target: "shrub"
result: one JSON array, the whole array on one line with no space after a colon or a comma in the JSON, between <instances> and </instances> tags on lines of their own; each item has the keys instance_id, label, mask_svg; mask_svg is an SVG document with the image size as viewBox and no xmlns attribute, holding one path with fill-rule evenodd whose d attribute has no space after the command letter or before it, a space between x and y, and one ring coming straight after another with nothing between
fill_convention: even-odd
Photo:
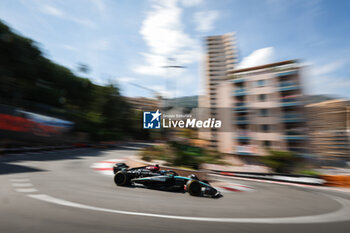
<instances>
[{"instance_id":1,"label":"shrub","mask_svg":"<svg viewBox=\"0 0 350 233\"><path fill-rule=\"evenodd\" d=\"M262 158L262 162L267 166L271 168L276 172L281 173L289 173L292 171L296 164L299 159L293 152L287 151L275 151L271 150L270 152L269 150L269 155Z\"/></svg>"},{"instance_id":2,"label":"shrub","mask_svg":"<svg viewBox=\"0 0 350 233\"><path fill-rule=\"evenodd\" d=\"M222 155L220 153L213 151L208 151L202 148L191 145L183 142L172 141L167 144L160 146L155 146L144 149L141 153L142 159L149 161L156 159L163 160L167 162L169 166L178 166L190 168L195 169L199 169L202 163L213 163L222 164L221 159Z\"/></svg>"}]
</instances>

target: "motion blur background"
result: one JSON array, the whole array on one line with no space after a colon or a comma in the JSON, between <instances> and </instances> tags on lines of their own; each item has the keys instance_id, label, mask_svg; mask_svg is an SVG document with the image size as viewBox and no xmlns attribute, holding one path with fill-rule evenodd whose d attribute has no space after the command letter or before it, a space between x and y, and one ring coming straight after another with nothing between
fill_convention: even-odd
<instances>
[{"instance_id":1,"label":"motion blur background","mask_svg":"<svg viewBox=\"0 0 350 233\"><path fill-rule=\"evenodd\" d=\"M79 233L114 232L269 232L287 233L304 232L349 232L350 220L350 1L341 0L61 0L0 0L0 232L75 232ZM202 181L208 182L223 195L217 198L188 196L189 182L178 192L163 191L132 185L126 187L115 185L113 167L116 163L124 163L131 167L159 165L161 170L174 170L181 176L195 175ZM224 122L222 128L179 128L143 129L143 111L162 113L161 118L171 122L169 116L178 114L212 122L219 119ZM168 176L154 179L172 182L178 177Z\"/></svg>"},{"instance_id":2,"label":"motion blur background","mask_svg":"<svg viewBox=\"0 0 350 233\"><path fill-rule=\"evenodd\" d=\"M172 141L210 151L211 155L219 153L229 163L258 165L281 172L303 172L317 174L324 171L314 169L345 168L349 167L350 149L349 93L350 87L349 67L350 59L348 1L211 1L207 0L141 1L78 0L66 1L5 1L0 2L0 145L2 153L7 153L51 147L90 146L112 146L122 141L138 140L167 142ZM190 113L200 107L211 109L208 118L220 115L218 108L232 108L232 113L228 117L232 123L230 130L205 132L194 130L145 130L142 126L142 112L160 109L162 113ZM147 160L152 160L155 151L145 152ZM176 165L200 166L189 161ZM181 160L192 161L184 156ZM296 161L302 165L292 166Z\"/></svg>"}]
</instances>

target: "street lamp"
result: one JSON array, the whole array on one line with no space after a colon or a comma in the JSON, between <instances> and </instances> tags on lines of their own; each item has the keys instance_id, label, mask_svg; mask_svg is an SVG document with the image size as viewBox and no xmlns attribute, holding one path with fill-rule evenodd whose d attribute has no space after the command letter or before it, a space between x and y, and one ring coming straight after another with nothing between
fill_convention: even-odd
<instances>
[{"instance_id":1,"label":"street lamp","mask_svg":"<svg viewBox=\"0 0 350 233\"><path fill-rule=\"evenodd\" d=\"M162 68L166 68L167 70L167 74L169 74L169 69L182 69L186 68L185 66L175 65L165 65L167 66L162 66ZM174 82L174 93L175 105L175 109L177 104L176 97L176 79ZM170 89L169 81L169 77L167 77L166 82L166 90L169 91ZM168 62L175 62L175 59L173 58L168 58Z\"/></svg>"}]
</instances>

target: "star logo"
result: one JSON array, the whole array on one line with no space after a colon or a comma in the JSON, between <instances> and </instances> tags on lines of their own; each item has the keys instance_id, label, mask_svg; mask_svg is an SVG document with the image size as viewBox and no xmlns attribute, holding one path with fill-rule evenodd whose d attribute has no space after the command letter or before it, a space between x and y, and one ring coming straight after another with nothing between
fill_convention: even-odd
<instances>
[{"instance_id":1,"label":"star logo","mask_svg":"<svg viewBox=\"0 0 350 233\"><path fill-rule=\"evenodd\" d=\"M153 117L151 121L152 123L156 118L158 122L159 120L159 116L161 116L161 113L159 112L159 108L155 113L151 113L151 114Z\"/></svg>"},{"instance_id":2,"label":"star logo","mask_svg":"<svg viewBox=\"0 0 350 233\"><path fill-rule=\"evenodd\" d=\"M161 121L160 119L162 114L159 110L159 109L155 112L143 112L143 128L146 129L160 129L161 127Z\"/></svg>"}]
</instances>

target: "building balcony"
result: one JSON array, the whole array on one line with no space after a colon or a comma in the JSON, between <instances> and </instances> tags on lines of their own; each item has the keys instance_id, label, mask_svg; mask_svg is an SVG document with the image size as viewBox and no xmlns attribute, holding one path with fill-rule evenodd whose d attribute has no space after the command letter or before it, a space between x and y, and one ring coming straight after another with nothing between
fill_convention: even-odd
<instances>
[{"instance_id":1,"label":"building balcony","mask_svg":"<svg viewBox=\"0 0 350 233\"><path fill-rule=\"evenodd\" d=\"M282 122L287 123L306 122L305 121L305 120L301 114L295 113L291 113L283 115L282 120Z\"/></svg>"},{"instance_id":2,"label":"building balcony","mask_svg":"<svg viewBox=\"0 0 350 233\"><path fill-rule=\"evenodd\" d=\"M254 155L256 155L249 152L243 151L236 151L236 154L239 155L251 155L249 156Z\"/></svg>"},{"instance_id":3,"label":"building balcony","mask_svg":"<svg viewBox=\"0 0 350 233\"><path fill-rule=\"evenodd\" d=\"M242 96L246 95L246 92L244 88L239 88L241 89L236 89L233 94L235 95L233 96Z\"/></svg>"},{"instance_id":4,"label":"building balcony","mask_svg":"<svg viewBox=\"0 0 350 233\"><path fill-rule=\"evenodd\" d=\"M245 82L245 79L244 78L241 78L237 79L233 79L232 82L235 83L241 83Z\"/></svg>"},{"instance_id":5,"label":"building balcony","mask_svg":"<svg viewBox=\"0 0 350 233\"><path fill-rule=\"evenodd\" d=\"M209 40L211 41L207 41L207 46L210 48L214 47L215 48L222 48L223 46L223 45L222 41L214 40Z\"/></svg>"},{"instance_id":6,"label":"building balcony","mask_svg":"<svg viewBox=\"0 0 350 233\"><path fill-rule=\"evenodd\" d=\"M248 108L246 104L241 102L242 103L236 103L234 109L237 110L246 110Z\"/></svg>"},{"instance_id":7,"label":"building balcony","mask_svg":"<svg viewBox=\"0 0 350 233\"><path fill-rule=\"evenodd\" d=\"M348 151L349 154L350 152L350 145L345 145L341 147L330 146L326 147L326 150L342 151Z\"/></svg>"},{"instance_id":8,"label":"building balcony","mask_svg":"<svg viewBox=\"0 0 350 233\"><path fill-rule=\"evenodd\" d=\"M298 84L299 83L293 82L283 82L279 84L279 90L282 91L297 90L300 88Z\"/></svg>"},{"instance_id":9,"label":"building balcony","mask_svg":"<svg viewBox=\"0 0 350 233\"><path fill-rule=\"evenodd\" d=\"M239 130L235 136L236 139L241 140L249 140L251 138L250 135L250 131L240 130Z\"/></svg>"},{"instance_id":10,"label":"building balcony","mask_svg":"<svg viewBox=\"0 0 350 233\"><path fill-rule=\"evenodd\" d=\"M282 77L289 76L297 74L297 71L290 71L286 72L282 72L275 75L278 77Z\"/></svg>"},{"instance_id":11,"label":"building balcony","mask_svg":"<svg viewBox=\"0 0 350 233\"><path fill-rule=\"evenodd\" d=\"M247 113L251 111L247 108L243 108L245 109L241 109L235 110L234 108L233 112L236 113Z\"/></svg>"},{"instance_id":12,"label":"building balcony","mask_svg":"<svg viewBox=\"0 0 350 233\"><path fill-rule=\"evenodd\" d=\"M296 106L303 104L302 103L299 98L293 98L287 97L289 98L284 98L281 100L282 104L281 102L281 107L285 107Z\"/></svg>"},{"instance_id":13,"label":"building balcony","mask_svg":"<svg viewBox=\"0 0 350 233\"><path fill-rule=\"evenodd\" d=\"M214 66L218 67L216 66L222 66L226 65L226 60L222 59L221 60L215 59L209 59L209 65L210 67Z\"/></svg>"},{"instance_id":14,"label":"building balcony","mask_svg":"<svg viewBox=\"0 0 350 233\"><path fill-rule=\"evenodd\" d=\"M248 145L237 145L235 149L235 153L238 155L256 155L256 150L254 146Z\"/></svg>"},{"instance_id":15,"label":"building balcony","mask_svg":"<svg viewBox=\"0 0 350 233\"><path fill-rule=\"evenodd\" d=\"M307 136L305 135L286 135L285 134L284 139L289 140L303 140L307 139Z\"/></svg>"},{"instance_id":16,"label":"building balcony","mask_svg":"<svg viewBox=\"0 0 350 233\"><path fill-rule=\"evenodd\" d=\"M304 140L308 138L307 135L303 134L302 132L294 131L287 131L285 135L284 134L284 139L289 140Z\"/></svg>"},{"instance_id":17,"label":"building balcony","mask_svg":"<svg viewBox=\"0 0 350 233\"><path fill-rule=\"evenodd\" d=\"M244 120L246 121L236 121L235 124L238 125L246 125L250 123L248 120Z\"/></svg>"},{"instance_id":18,"label":"building balcony","mask_svg":"<svg viewBox=\"0 0 350 233\"><path fill-rule=\"evenodd\" d=\"M210 56L209 59L209 63L221 64L225 64L226 59L223 57L214 56Z\"/></svg>"},{"instance_id":19,"label":"building balcony","mask_svg":"<svg viewBox=\"0 0 350 233\"><path fill-rule=\"evenodd\" d=\"M226 76L226 75L225 71L215 70L210 70L209 73L210 76L222 76L222 77Z\"/></svg>"},{"instance_id":20,"label":"building balcony","mask_svg":"<svg viewBox=\"0 0 350 233\"><path fill-rule=\"evenodd\" d=\"M238 125L240 125L249 124L249 120L248 117L242 116L241 117L237 117L235 122L234 123Z\"/></svg>"},{"instance_id":21,"label":"building balcony","mask_svg":"<svg viewBox=\"0 0 350 233\"><path fill-rule=\"evenodd\" d=\"M211 53L219 53L223 54L225 51L224 47L221 45L212 45L210 47L209 45L207 52L208 50L209 55Z\"/></svg>"}]
</instances>

